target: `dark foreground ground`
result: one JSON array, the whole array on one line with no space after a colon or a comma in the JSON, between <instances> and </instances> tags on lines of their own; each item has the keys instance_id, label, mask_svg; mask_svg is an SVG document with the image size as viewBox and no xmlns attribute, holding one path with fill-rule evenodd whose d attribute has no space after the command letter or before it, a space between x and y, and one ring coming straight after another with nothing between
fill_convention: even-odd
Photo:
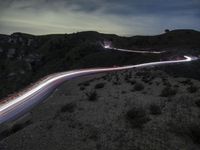
<instances>
[{"instance_id":1,"label":"dark foreground ground","mask_svg":"<svg viewBox=\"0 0 200 150\"><path fill-rule=\"evenodd\" d=\"M61 150L65 149L70 150L177 150L181 149L186 150L200 150L200 82L196 80L171 76L162 71L151 68L152 69L132 70L106 74L102 74L85 77L66 82L49 98L44 103L37 107L27 116L18 121L6 124L0 127L0 150Z\"/></svg>"}]
</instances>

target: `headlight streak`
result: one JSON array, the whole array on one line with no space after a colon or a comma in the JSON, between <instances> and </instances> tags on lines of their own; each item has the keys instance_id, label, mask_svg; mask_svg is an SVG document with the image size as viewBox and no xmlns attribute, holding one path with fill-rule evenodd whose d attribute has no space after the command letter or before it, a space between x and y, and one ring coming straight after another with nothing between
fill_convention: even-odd
<instances>
[{"instance_id":1,"label":"headlight streak","mask_svg":"<svg viewBox=\"0 0 200 150\"><path fill-rule=\"evenodd\" d=\"M124 49L111 47L110 45L104 45L102 46L106 49L117 50L123 52L135 53L150 54L161 54L167 52L165 51L150 51L138 50L134 50Z\"/></svg>"},{"instance_id":2,"label":"headlight streak","mask_svg":"<svg viewBox=\"0 0 200 150\"><path fill-rule=\"evenodd\" d=\"M185 59L179 60L163 61L157 62L153 62L135 65L124 66L120 67L102 68L85 69L75 70L59 73L54 74L45 79L36 85L31 89L25 92L21 95L15 97L10 100L5 102L5 103L0 104L0 124L9 121L16 119L29 111L34 107L43 101L61 84L67 80L69 80L73 78L87 75L101 73L106 72L110 72L129 69L136 68L146 67L151 66L155 66L167 64L181 63L193 61L198 59L199 58L195 57L184 56Z\"/></svg>"}]
</instances>

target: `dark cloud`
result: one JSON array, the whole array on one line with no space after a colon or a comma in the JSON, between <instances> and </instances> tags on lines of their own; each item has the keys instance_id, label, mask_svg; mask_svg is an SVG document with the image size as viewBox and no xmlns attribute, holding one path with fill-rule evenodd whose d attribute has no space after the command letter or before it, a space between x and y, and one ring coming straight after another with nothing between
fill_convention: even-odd
<instances>
[{"instance_id":1,"label":"dark cloud","mask_svg":"<svg viewBox=\"0 0 200 150\"><path fill-rule=\"evenodd\" d=\"M2 9L6 9L6 7L15 7L19 9L23 9L21 8L27 9L32 8L30 9L46 8L50 8L71 9L75 11L91 12L91 13L99 10L103 10L105 12L113 14L122 15L136 15L151 14L155 15L164 14L162 15L169 14L177 14L186 13L190 14L192 13L197 15L197 17L200 13L200 1L198 0L5 0L1 0L1 5Z\"/></svg>"},{"instance_id":2,"label":"dark cloud","mask_svg":"<svg viewBox=\"0 0 200 150\"><path fill-rule=\"evenodd\" d=\"M47 24L52 22L56 24L53 26L62 26L67 25L70 23L59 21L65 19L72 21L76 19L75 13L78 19L82 18L83 28L84 31L85 22L90 22L94 24L94 30L96 26L100 27L105 25L107 21L110 26L113 22L113 27L116 23L120 29L125 28L124 31L128 32L128 28L132 29L132 25L138 32L145 31L153 31L149 33L153 33L157 30L153 28L159 29L167 27L180 28L190 28L199 29L200 19L200 0L0 0L0 29L3 23L5 27L5 20L11 21L11 19L16 20L21 23L25 21L30 24L38 24L38 20L42 22L42 18L46 21L42 24ZM37 14L39 19L35 18L35 23L29 19L32 17L35 17ZM98 17L103 20L100 22L98 22ZM47 19L48 14L50 22ZM67 18L62 14L66 14ZM146 23L147 24L151 27L147 27ZM136 32L132 32L133 34Z\"/></svg>"}]
</instances>

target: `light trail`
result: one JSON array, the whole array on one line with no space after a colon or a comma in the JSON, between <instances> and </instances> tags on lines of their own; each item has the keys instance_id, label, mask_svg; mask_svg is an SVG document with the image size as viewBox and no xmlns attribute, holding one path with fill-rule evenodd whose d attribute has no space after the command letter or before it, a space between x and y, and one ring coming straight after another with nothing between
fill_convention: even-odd
<instances>
[{"instance_id":1,"label":"light trail","mask_svg":"<svg viewBox=\"0 0 200 150\"><path fill-rule=\"evenodd\" d=\"M124 49L111 47L109 44L106 44L102 46L106 49L108 49L117 50L123 52L137 53L148 54L161 54L167 52L165 51L148 51L138 50L134 50Z\"/></svg>"},{"instance_id":2,"label":"light trail","mask_svg":"<svg viewBox=\"0 0 200 150\"><path fill-rule=\"evenodd\" d=\"M136 68L146 67L151 66L155 66L167 64L181 63L193 61L198 59L199 58L195 57L184 56L185 59L179 60L163 61L157 62L143 63L143 64L124 66L120 67L102 68L85 69L69 71L60 73L57 73L52 75L38 83L39 84L32 87L32 88L18 96L14 97L13 98L9 100L5 100L4 102L0 104L0 124L9 121L16 119L22 116L28 112L34 107L43 101L49 96L50 96L53 91L60 85L67 80L69 80L73 78L87 75L101 73L110 72L129 69Z\"/></svg>"}]
</instances>

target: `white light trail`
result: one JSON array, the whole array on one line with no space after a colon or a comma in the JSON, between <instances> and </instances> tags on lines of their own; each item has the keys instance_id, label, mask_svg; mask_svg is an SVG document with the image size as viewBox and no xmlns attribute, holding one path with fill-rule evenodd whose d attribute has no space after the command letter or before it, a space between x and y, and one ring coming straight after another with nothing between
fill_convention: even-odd
<instances>
[{"instance_id":1,"label":"white light trail","mask_svg":"<svg viewBox=\"0 0 200 150\"><path fill-rule=\"evenodd\" d=\"M185 56L184 55L185 59L179 60L166 61L154 62L146 63L142 64L125 66L121 67L101 68L86 69L70 71L54 74L46 79L45 79L31 89L25 92L21 95L17 96L10 100L5 102L5 103L0 104L0 124L7 121L19 116L19 114L22 115L21 113L26 113L37 104L45 100L46 96L49 96L51 91L56 89L56 87L65 81L75 77L87 75L96 73L107 72L122 70L126 70L127 69L143 67L159 65L167 64L180 63L192 61L197 59L199 58L193 57Z\"/></svg>"},{"instance_id":2,"label":"white light trail","mask_svg":"<svg viewBox=\"0 0 200 150\"><path fill-rule=\"evenodd\" d=\"M152 53L153 54L159 54L167 52L165 51L150 51L138 50L134 50L124 49L111 47L109 44L105 44L103 47L106 49L109 49L116 50L124 52L137 53L141 53L146 54L144 53L148 54Z\"/></svg>"}]
</instances>

